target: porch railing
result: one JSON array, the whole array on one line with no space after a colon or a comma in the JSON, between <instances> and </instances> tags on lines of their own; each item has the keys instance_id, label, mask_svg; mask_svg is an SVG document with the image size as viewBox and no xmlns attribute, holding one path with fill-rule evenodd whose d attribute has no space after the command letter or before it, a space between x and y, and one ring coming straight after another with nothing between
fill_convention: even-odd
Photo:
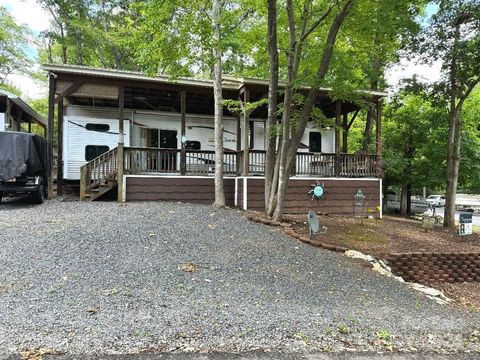
<instances>
[{"instance_id":1,"label":"porch railing","mask_svg":"<svg viewBox=\"0 0 480 360\"><path fill-rule=\"evenodd\" d=\"M359 154L342 154L299 152L296 156L296 164L292 172L298 176L347 177L378 177L377 163L378 159L376 155ZM149 148L135 147L126 147L125 152L125 171L130 174L151 173L180 173L182 153L180 149ZM215 168L214 151L204 150L185 150L185 175L209 175L214 174ZM243 152L232 152L224 152L224 175L240 175L243 163ZM265 169L265 151L259 150L249 150L249 175L263 176Z\"/></svg>"},{"instance_id":2,"label":"porch railing","mask_svg":"<svg viewBox=\"0 0 480 360\"><path fill-rule=\"evenodd\" d=\"M155 148L127 147L125 150L126 172L131 174L146 173L179 173L181 166L181 159L182 153L180 149ZM185 150L185 173L189 175L203 175L214 174L215 170L215 155L214 151L200 150ZM237 171L237 152L224 152L223 160L224 168L225 175L236 175Z\"/></svg>"},{"instance_id":3,"label":"porch railing","mask_svg":"<svg viewBox=\"0 0 480 360\"><path fill-rule=\"evenodd\" d=\"M186 150L184 154L181 149L148 148L136 147L124 147L124 166L125 174L179 174L203 176L213 175L215 171L215 164L214 151L200 150ZM380 169L377 155L357 154L338 154L299 152L296 156L296 163L292 172L298 176L335 177L378 177ZM98 188L108 189L116 185L117 169L117 147L86 163L80 169L80 197L83 201L87 196L92 196L94 190L101 195ZM242 174L243 158L243 152L228 151L223 154L224 175L236 176ZM265 171L265 151L255 150L249 150L248 175L254 175L263 176ZM185 171L181 171L181 164L185 164Z\"/></svg>"},{"instance_id":4,"label":"porch railing","mask_svg":"<svg viewBox=\"0 0 480 360\"><path fill-rule=\"evenodd\" d=\"M89 195L90 190L99 186L109 180L116 178L117 170L117 148L113 148L88 162L80 168L80 198L84 199L87 193Z\"/></svg>"}]
</instances>

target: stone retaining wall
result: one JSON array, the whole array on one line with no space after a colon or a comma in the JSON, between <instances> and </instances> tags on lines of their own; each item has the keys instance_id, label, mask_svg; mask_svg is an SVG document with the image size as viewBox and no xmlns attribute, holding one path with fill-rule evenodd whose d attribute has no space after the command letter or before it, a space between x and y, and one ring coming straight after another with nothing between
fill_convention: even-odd
<instances>
[{"instance_id":1,"label":"stone retaining wall","mask_svg":"<svg viewBox=\"0 0 480 360\"><path fill-rule=\"evenodd\" d=\"M480 253L407 253L403 254L389 254L387 259L394 274L402 277L405 281L422 283L441 282L480 282Z\"/></svg>"}]
</instances>

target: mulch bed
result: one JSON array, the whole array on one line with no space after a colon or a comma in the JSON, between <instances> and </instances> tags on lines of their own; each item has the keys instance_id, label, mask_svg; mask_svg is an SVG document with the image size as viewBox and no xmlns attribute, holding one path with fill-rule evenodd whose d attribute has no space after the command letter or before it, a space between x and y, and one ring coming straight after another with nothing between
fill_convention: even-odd
<instances>
[{"instance_id":1,"label":"mulch bed","mask_svg":"<svg viewBox=\"0 0 480 360\"><path fill-rule=\"evenodd\" d=\"M358 219L339 216L319 216L320 225L328 227L326 233L316 235L313 239L309 239L309 229L306 215L286 215L283 223L277 223L265 218L264 213L248 212L246 217L254 221L276 226L283 226L286 233L305 243L330 250L342 252L351 249L380 258L385 258L389 253L431 252L435 253L470 252L480 252L480 233L475 233L468 236L458 236L455 230L445 229L439 225L428 231L423 230L421 221L414 219L409 219L398 217L386 216L382 219L366 219L362 221ZM433 283L432 286L440 289L463 306L480 311L480 283Z\"/></svg>"}]
</instances>

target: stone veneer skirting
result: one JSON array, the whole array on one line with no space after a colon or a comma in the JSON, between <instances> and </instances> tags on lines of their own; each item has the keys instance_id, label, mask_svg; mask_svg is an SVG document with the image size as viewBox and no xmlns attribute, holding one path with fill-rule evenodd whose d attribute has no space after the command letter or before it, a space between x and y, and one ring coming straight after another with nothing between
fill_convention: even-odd
<instances>
[{"instance_id":1,"label":"stone veneer skirting","mask_svg":"<svg viewBox=\"0 0 480 360\"><path fill-rule=\"evenodd\" d=\"M480 253L403 253L399 254L389 254L387 259L394 274L402 277L405 281L422 283L441 282L480 282Z\"/></svg>"}]
</instances>

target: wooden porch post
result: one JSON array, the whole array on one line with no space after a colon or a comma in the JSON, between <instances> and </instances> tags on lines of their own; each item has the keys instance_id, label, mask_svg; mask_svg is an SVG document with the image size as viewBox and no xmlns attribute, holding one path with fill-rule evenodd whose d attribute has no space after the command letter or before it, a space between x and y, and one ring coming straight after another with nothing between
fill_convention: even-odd
<instances>
[{"instance_id":1,"label":"wooden porch post","mask_svg":"<svg viewBox=\"0 0 480 360\"><path fill-rule=\"evenodd\" d=\"M241 136L241 120L240 116L237 112L235 115L236 119L236 150L237 154L236 159L236 174L239 175L242 173L242 165L240 161L241 143L242 143Z\"/></svg>"},{"instance_id":2,"label":"wooden porch post","mask_svg":"<svg viewBox=\"0 0 480 360\"><path fill-rule=\"evenodd\" d=\"M21 131L21 123L23 112L20 108L17 108L16 121L16 125L17 129L15 130L20 131Z\"/></svg>"},{"instance_id":3,"label":"wooden porch post","mask_svg":"<svg viewBox=\"0 0 480 360\"><path fill-rule=\"evenodd\" d=\"M31 119L28 123L28 131L30 134L32 129L31 126Z\"/></svg>"},{"instance_id":4,"label":"wooden porch post","mask_svg":"<svg viewBox=\"0 0 480 360\"><path fill-rule=\"evenodd\" d=\"M383 178L383 170L382 153L383 149L382 130L381 126L382 108L382 100L378 99L377 103L376 126L376 143L377 165L377 176L381 178L382 176Z\"/></svg>"},{"instance_id":5,"label":"wooden porch post","mask_svg":"<svg viewBox=\"0 0 480 360\"><path fill-rule=\"evenodd\" d=\"M243 115L243 161L242 176L248 176L249 172L249 112L245 111ZM250 97L249 90L245 88L244 97L244 104L250 101Z\"/></svg>"},{"instance_id":6,"label":"wooden porch post","mask_svg":"<svg viewBox=\"0 0 480 360\"><path fill-rule=\"evenodd\" d=\"M53 199L53 146L54 124L55 97L55 76L53 73L49 73L49 92L48 113L47 136L47 191L48 189L47 196L49 200Z\"/></svg>"},{"instance_id":7,"label":"wooden porch post","mask_svg":"<svg viewBox=\"0 0 480 360\"><path fill-rule=\"evenodd\" d=\"M11 131L13 130L12 127L11 118L10 120L11 105L10 101L7 95L6 100L6 105L5 120L5 124L8 125L8 129Z\"/></svg>"},{"instance_id":8,"label":"wooden porch post","mask_svg":"<svg viewBox=\"0 0 480 360\"><path fill-rule=\"evenodd\" d=\"M342 126L341 111L341 101L337 99L336 104L336 109L335 113L336 117L335 136L335 176L339 176L341 172L340 165L341 167L340 156L340 130Z\"/></svg>"},{"instance_id":9,"label":"wooden porch post","mask_svg":"<svg viewBox=\"0 0 480 360\"><path fill-rule=\"evenodd\" d=\"M186 142L185 144L186 136L186 91L182 90L181 93L181 129L181 143L180 166L180 174L185 176L186 172Z\"/></svg>"},{"instance_id":10,"label":"wooden porch post","mask_svg":"<svg viewBox=\"0 0 480 360\"><path fill-rule=\"evenodd\" d=\"M118 88L118 99L119 107L118 111L119 123L119 132L117 152L117 180L118 188L117 199L118 203L123 203L123 186L124 164L124 86L120 85Z\"/></svg>"},{"instance_id":11,"label":"wooden porch post","mask_svg":"<svg viewBox=\"0 0 480 360\"><path fill-rule=\"evenodd\" d=\"M63 175L64 177L63 168L63 137L64 115L64 108L63 99L58 103L57 108L58 134L57 135L58 142L57 147L57 195L62 196L63 194Z\"/></svg>"},{"instance_id":12,"label":"wooden porch post","mask_svg":"<svg viewBox=\"0 0 480 360\"><path fill-rule=\"evenodd\" d=\"M343 116L343 131L342 148L342 152L344 153L348 153L348 113L345 113Z\"/></svg>"}]
</instances>

